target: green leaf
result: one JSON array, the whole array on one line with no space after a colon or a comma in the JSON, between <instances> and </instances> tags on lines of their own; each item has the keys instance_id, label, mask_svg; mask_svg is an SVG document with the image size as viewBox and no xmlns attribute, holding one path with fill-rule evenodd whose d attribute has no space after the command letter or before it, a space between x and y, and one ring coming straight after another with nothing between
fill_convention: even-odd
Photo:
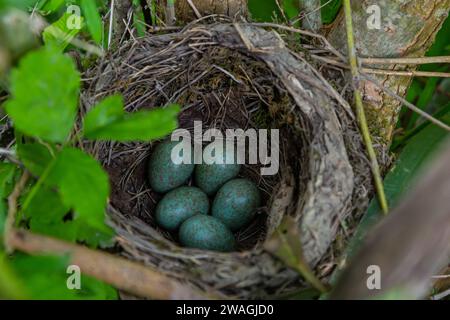
<instances>
[{"instance_id":1,"label":"green leaf","mask_svg":"<svg viewBox=\"0 0 450 320\"><path fill-rule=\"evenodd\" d=\"M25 288L24 287L17 275L12 268L8 262L6 255L0 249L0 300L5 299L22 299L26 298Z\"/></svg>"},{"instance_id":2,"label":"green leaf","mask_svg":"<svg viewBox=\"0 0 450 320\"><path fill-rule=\"evenodd\" d=\"M25 166L33 175L38 176L42 175L42 174L54 158L50 151L55 152L51 146L46 147L42 144L36 143L30 143L26 144L18 143L17 148L17 153L21 161Z\"/></svg>"},{"instance_id":3,"label":"green leaf","mask_svg":"<svg viewBox=\"0 0 450 320\"><path fill-rule=\"evenodd\" d=\"M115 289L93 278L81 275L81 286L80 290L74 289L74 290L67 288L67 282L69 275L66 268L70 265L68 256L29 256L22 254L17 254L12 259L11 264L16 272L24 283L29 296L33 299L45 300L48 299L52 300L59 299L69 300L80 299L117 299L117 293Z\"/></svg>"},{"instance_id":4,"label":"green leaf","mask_svg":"<svg viewBox=\"0 0 450 320\"><path fill-rule=\"evenodd\" d=\"M41 138L53 142L65 142L73 126L76 117L80 84L80 76L70 58L53 49L43 48L31 53L21 60L19 67L12 72L11 81L11 93L13 98L6 102L6 110L14 122L15 128L28 135Z\"/></svg>"},{"instance_id":5,"label":"green leaf","mask_svg":"<svg viewBox=\"0 0 450 320\"><path fill-rule=\"evenodd\" d=\"M109 186L108 177L96 160L76 148L65 148L52 159L45 153L47 149L40 144L27 144L20 147L22 154L27 154L27 166L37 173L40 177L38 181L25 196L20 214L26 219L31 230L40 233L71 241L81 241L93 247L111 245L114 233L105 223L105 209L109 192ZM43 154L41 161L37 155L33 160L33 155ZM69 215L71 209L73 213Z\"/></svg>"},{"instance_id":6,"label":"green leaf","mask_svg":"<svg viewBox=\"0 0 450 320\"><path fill-rule=\"evenodd\" d=\"M123 98L119 95L114 95L109 97L108 97L103 100L91 110L87 114L84 118L84 130L86 135L89 135L90 133L103 128L111 124L121 120L124 114L123 105Z\"/></svg>"},{"instance_id":7,"label":"green leaf","mask_svg":"<svg viewBox=\"0 0 450 320\"><path fill-rule=\"evenodd\" d=\"M329 24L333 22L334 21L342 6L342 0L332 0L331 2L328 0L321 0L321 5L323 6L321 10L321 12L322 20L323 24Z\"/></svg>"},{"instance_id":8,"label":"green leaf","mask_svg":"<svg viewBox=\"0 0 450 320\"><path fill-rule=\"evenodd\" d=\"M175 105L171 105L163 109L157 109L149 111L142 111L131 113L126 113L123 109L123 102L121 96L111 96L102 101L89 112L84 119L84 133L86 138L98 140L112 140L124 142L131 141L147 141L164 137L173 131L177 126L177 115L179 111L179 106Z\"/></svg>"},{"instance_id":9,"label":"green leaf","mask_svg":"<svg viewBox=\"0 0 450 320\"><path fill-rule=\"evenodd\" d=\"M53 12L57 10L62 7L65 3L65 0L47 0L40 2L43 4L39 6L39 8L40 10L49 12Z\"/></svg>"},{"instance_id":10,"label":"green leaf","mask_svg":"<svg viewBox=\"0 0 450 320\"><path fill-rule=\"evenodd\" d=\"M142 37L145 36L146 32L146 25L145 18L140 1L141 0L133 0L132 4L133 4L134 15L133 16L133 25L136 30L137 34L138 37ZM151 5L154 6L154 2L152 1ZM154 15L154 11L152 11L152 15Z\"/></svg>"},{"instance_id":11,"label":"green leaf","mask_svg":"<svg viewBox=\"0 0 450 320\"><path fill-rule=\"evenodd\" d=\"M41 224L63 223L63 219L65 215L70 211L70 207L64 204L61 199L58 193L45 186L41 186L36 192L32 199L30 203L23 211L24 217L32 220L33 223L37 221Z\"/></svg>"},{"instance_id":12,"label":"green leaf","mask_svg":"<svg viewBox=\"0 0 450 320\"><path fill-rule=\"evenodd\" d=\"M298 0L285 0L281 3L283 3L283 9L288 19L292 19L298 16L300 12L300 1Z\"/></svg>"},{"instance_id":13,"label":"green leaf","mask_svg":"<svg viewBox=\"0 0 450 320\"><path fill-rule=\"evenodd\" d=\"M0 3L0 9L11 7L17 8L19 9L26 10L30 8L32 8L38 3L42 1L43 0L1 0Z\"/></svg>"},{"instance_id":14,"label":"green leaf","mask_svg":"<svg viewBox=\"0 0 450 320\"><path fill-rule=\"evenodd\" d=\"M275 15L275 14L279 14L279 10L276 4L275 0L268 0L264 1L258 0L249 0L248 3L249 10L251 14L253 19L259 21L263 21L272 22Z\"/></svg>"},{"instance_id":15,"label":"green leaf","mask_svg":"<svg viewBox=\"0 0 450 320\"><path fill-rule=\"evenodd\" d=\"M78 238L78 227L74 226L74 222L70 221L64 222L65 221L49 222L34 218L32 218L29 223L29 227L31 231L36 233L45 235L63 240L70 242L77 242ZM91 243L90 241L89 245L96 248L97 244L95 243Z\"/></svg>"},{"instance_id":16,"label":"green leaf","mask_svg":"<svg viewBox=\"0 0 450 320\"><path fill-rule=\"evenodd\" d=\"M83 13L86 20L87 26L90 33L96 43L100 45L102 44L103 28L102 23L102 19L99 13L96 2L91 0L81 0L80 2Z\"/></svg>"},{"instance_id":17,"label":"green leaf","mask_svg":"<svg viewBox=\"0 0 450 320\"><path fill-rule=\"evenodd\" d=\"M66 147L58 155L53 164L46 180L46 183L57 187L64 204L75 211L75 216L90 226L98 229L107 231L105 224L105 211L107 200L109 193L109 185L108 176L97 161L77 148Z\"/></svg>"},{"instance_id":18,"label":"green leaf","mask_svg":"<svg viewBox=\"0 0 450 320\"><path fill-rule=\"evenodd\" d=\"M61 51L64 51L65 49L71 42L74 38L80 31L82 29L72 28L68 29L68 20L73 15L69 13L65 13L61 18L45 29L42 35L45 44L49 46L53 46L57 48ZM83 22L82 17L80 17L81 23Z\"/></svg>"},{"instance_id":19,"label":"green leaf","mask_svg":"<svg viewBox=\"0 0 450 320\"><path fill-rule=\"evenodd\" d=\"M425 87L420 93L420 94L418 98L417 107L423 110L426 110L427 105L428 105L436 91L436 87L438 86L439 78L428 78ZM409 124L406 129L410 129L414 128L415 125L420 116L416 113L414 113L411 117Z\"/></svg>"}]
</instances>

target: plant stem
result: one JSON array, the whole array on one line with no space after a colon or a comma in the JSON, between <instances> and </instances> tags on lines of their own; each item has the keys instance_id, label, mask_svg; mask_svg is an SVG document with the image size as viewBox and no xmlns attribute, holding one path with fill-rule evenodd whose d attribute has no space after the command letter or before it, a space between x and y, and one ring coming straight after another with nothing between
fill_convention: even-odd
<instances>
[{"instance_id":1,"label":"plant stem","mask_svg":"<svg viewBox=\"0 0 450 320\"><path fill-rule=\"evenodd\" d=\"M355 46L353 32L352 15L350 3L350 0L345 0L343 1L345 16L349 61L353 80L355 103L357 119L358 120L361 132L368 154L371 165L371 167L377 193L381 208L384 214L388 214L388 206L384 189L383 183L377 158L373 145L363 106L362 96L358 86L359 72L357 61L356 49Z\"/></svg>"},{"instance_id":2,"label":"plant stem","mask_svg":"<svg viewBox=\"0 0 450 320\"><path fill-rule=\"evenodd\" d=\"M4 241L5 249L7 253L10 253L14 250L9 241L9 238L14 226L17 210L17 203L18 199L28 180L30 176L29 171L24 171L20 179L15 186L12 192L8 198L8 212L7 217L5 222Z\"/></svg>"}]
</instances>

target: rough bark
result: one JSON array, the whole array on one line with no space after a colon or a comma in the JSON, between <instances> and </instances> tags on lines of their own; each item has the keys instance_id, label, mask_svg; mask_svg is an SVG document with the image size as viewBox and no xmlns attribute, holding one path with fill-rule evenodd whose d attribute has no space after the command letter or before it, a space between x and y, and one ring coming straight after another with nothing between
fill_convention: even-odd
<instances>
[{"instance_id":1,"label":"rough bark","mask_svg":"<svg viewBox=\"0 0 450 320\"><path fill-rule=\"evenodd\" d=\"M450 7L450 0L437 0L433 1L419 0L385 1L359 0L351 2L352 6L355 38L358 55L362 57L422 57L432 44L437 33L448 14ZM361 85L364 97L365 107L372 134L376 141L381 144L381 154L385 153L388 149L392 140L394 130L398 119L401 103L381 91L370 82L363 81ZM412 78L406 77L379 75L374 78L401 96L405 96ZM345 23L341 12L328 36L331 43L345 54L346 50ZM367 8L375 4L381 8L381 29L369 29L367 23L372 14L366 12ZM391 66L380 66L385 69L389 68L395 70L415 70L416 66Z\"/></svg>"},{"instance_id":2,"label":"rough bark","mask_svg":"<svg viewBox=\"0 0 450 320\"><path fill-rule=\"evenodd\" d=\"M191 2L201 16L204 16L212 14L221 14L233 17L241 15L242 16L248 16L248 11L247 0L192 0ZM176 16L178 22L189 22L198 18L198 17L194 10L187 0L178 0L175 2Z\"/></svg>"}]
</instances>

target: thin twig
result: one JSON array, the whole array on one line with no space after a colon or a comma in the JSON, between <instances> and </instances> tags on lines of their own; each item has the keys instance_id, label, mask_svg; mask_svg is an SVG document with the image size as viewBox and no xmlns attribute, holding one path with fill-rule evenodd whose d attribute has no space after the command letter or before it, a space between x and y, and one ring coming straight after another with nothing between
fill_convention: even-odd
<instances>
[{"instance_id":1,"label":"thin twig","mask_svg":"<svg viewBox=\"0 0 450 320\"><path fill-rule=\"evenodd\" d=\"M8 212L7 217L5 222L4 237L4 243L6 252L10 253L14 250L10 243L9 240L10 235L14 227L15 220L17 212L17 203L18 199L26 184L30 176L29 171L24 171L20 179L9 196L8 199Z\"/></svg>"},{"instance_id":2,"label":"thin twig","mask_svg":"<svg viewBox=\"0 0 450 320\"><path fill-rule=\"evenodd\" d=\"M197 8L192 1L193 0L187 0L188 3L190 7L191 7L195 14L198 19L201 19L202 17L202 16Z\"/></svg>"},{"instance_id":3,"label":"thin twig","mask_svg":"<svg viewBox=\"0 0 450 320\"><path fill-rule=\"evenodd\" d=\"M381 69L365 68L361 68L360 71L369 74L388 75L392 75L412 77L435 77L450 78L450 73L438 72L416 71L405 71L391 70ZM312 54L311 57L317 60L346 69L350 69L350 66L344 63L338 61L332 58L320 56L318 55Z\"/></svg>"},{"instance_id":4,"label":"thin twig","mask_svg":"<svg viewBox=\"0 0 450 320\"><path fill-rule=\"evenodd\" d=\"M109 27L108 42L107 47L110 48L112 40L114 29L113 31L114 19L115 1L116 0L111 0L110 13L110 20Z\"/></svg>"},{"instance_id":5,"label":"thin twig","mask_svg":"<svg viewBox=\"0 0 450 320\"><path fill-rule=\"evenodd\" d=\"M450 296L450 289L449 289L445 291L435 295L431 297L431 300L441 300L449 296Z\"/></svg>"},{"instance_id":6,"label":"thin twig","mask_svg":"<svg viewBox=\"0 0 450 320\"><path fill-rule=\"evenodd\" d=\"M363 72L367 74L390 75L398 76L417 77L431 77L450 78L450 73L438 72L416 71L405 71L387 70L379 69L361 68L361 72Z\"/></svg>"},{"instance_id":7,"label":"thin twig","mask_svg":"<svg viewBox=\"0 0 450 320\"><path fill-rule=\"evenodd\" d=\"M277 6L283 18L286 23L289 23L289 20L286 15L285 11L282 7L279 0L275 0Z\"/></svg>"},{"instance_id":8,"label":"thin twig","mask_svg":"<svg viewBox=\"0 0 450 320\"><path fill-rule=\"evenodd\" d=\"M0 149L0 155L13 156L17 155L16 154L15 151L9 149L1 148Z\"/></svg>"},{"instance_id":9,"label":"thin twig","mask_svg":"<svg viewBox=\"0 0 450 320\"><path fill-rule=\"evenodd\" d=\"M429 57L411 58L360 58L359 61L363 64L369 65L374 64L402 64L411 65L415 64L419 65L423 64L440 63L450 63L450 56L437 56L433 57Z\"/></svg>"},{"instance_id":10,"label":"thin twig","mask_svg":"<svg viewBox=\"0 0 450 320\"><path fill-rule=\"evenodd\" d=\"M324 78L322 74L313 67L307 60L297 53L292 51L291 53L300 60L304 62L310 69L322 82L322 83L325 87L326 88L325 93L330 96L337 100L344 108L344 109L350 117L351 119L355 119L355 118L354 114L350 105L334 87Z\"/></svg>"},{"instance_id":11,"label":"thin twig","mask_svg":"<svg viewBox=\"0 0 450 320\"><path fill-rule=\"evenodd\" d=\"M404 105L410 109L434 124L445 130L450 131L450 126L435 118L408 101L400 96L390 89L386 87L383 86L374 79L364 74L360 74L359 76L363 79L369 81L392 97L403 103Z\"/></svg>"},{"instance_id":12,"label":"thin twig","mask_svg":"<svg viewBox=\"0 0 450 320\"><path fill-rule=\"evenodd\" d=\"M353 34L352 13L350 4L350 0L344 0L343 2L344 6L347 38L350 66L353 79L356 113L359 124L369 157L376 189L382 211L386 214L388 213L388 206L384 189L383 183L377 158L373 145L364 110L362 96L356 81L359 77L359 72L356 51Z\"/></svg>"}]
</instances>

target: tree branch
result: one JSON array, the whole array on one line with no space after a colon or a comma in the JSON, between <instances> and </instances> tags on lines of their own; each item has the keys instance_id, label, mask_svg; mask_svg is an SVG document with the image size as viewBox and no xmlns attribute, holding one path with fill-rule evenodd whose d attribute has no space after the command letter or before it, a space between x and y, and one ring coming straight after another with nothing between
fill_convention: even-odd
<instances>
[{"instance_id":1,"label":"tree branch","mask_svg":"<svg viewBox=\"0 0 450 320\"><path fill-rule=\"evenodd\" d=\"M141 264L103 252L94 250L78 245L66 242L49 237L34 234L24 230L19 230L13 229L8 235L8 243L14 248L33 255L45 254L60 255L70 255L70 263L79 266L83 273L112 285L117 288L140 297L156 299L205 299L214 297L199 292Z\"/></svg>"},{"instance_id":2,"label":"tree branch","mask_svg":"<svg viewBox=\"0 0 450 320\"><path fill-rule=\"evenodd\" d=\"M17 212L17 203L18 199L26 184L30 176L29 172L25 171L22 175L19 181L15 186L12 192L8 198L8 212L7 217L5 222L4 239L4 243L6 252L11 253L13 250L13 246L9 241L9 237L14 227L15 220Z\"/></svg>"}]
</instances>

